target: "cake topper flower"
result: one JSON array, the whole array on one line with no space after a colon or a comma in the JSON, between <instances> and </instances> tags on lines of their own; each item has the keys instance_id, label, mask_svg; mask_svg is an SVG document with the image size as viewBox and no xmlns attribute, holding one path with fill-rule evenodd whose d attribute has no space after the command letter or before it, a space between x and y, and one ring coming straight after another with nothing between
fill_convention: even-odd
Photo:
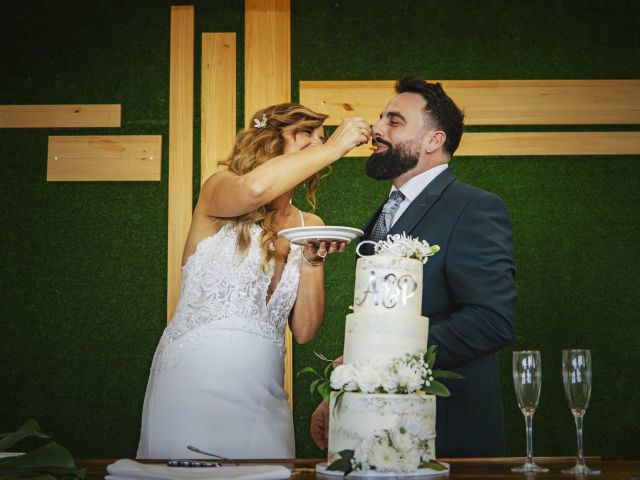
<instances>
[{"instance_id":1,"label":"cake topper flower","mask_svg":"<svg viewBox=\"0 0 640 480\"><path fill-rule=\"evenodd\" d=\"M262 116L262 120L254 119L253 120L254 124L254 128L259 128L257 129L264 128L267 126L267 118L266 114L263 114Z\"/></svg>"},{"instance_id":2,"label":"cake topper flower","mask_svg":"<svg viewBox=\"0 0 640 480\"><path fill-rule=\"evenodd\" d=\"M359 255L360 245L368 243L373 244L375 254L392 255L419 260L424 264L428 262L428 257L438 252L441 248L437 245L431 245L426 241L406 235L406 231L401 234L387 235L387 239L376 242L367 240L360 242L355 252Z\"/></svg>"}]
</instances>

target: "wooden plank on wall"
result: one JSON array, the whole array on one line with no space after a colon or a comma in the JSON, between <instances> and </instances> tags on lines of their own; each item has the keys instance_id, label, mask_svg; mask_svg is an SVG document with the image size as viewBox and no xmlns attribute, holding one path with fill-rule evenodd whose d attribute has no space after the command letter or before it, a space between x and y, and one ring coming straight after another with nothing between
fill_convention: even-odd
<instances>
[{"instance_id":1,"label":"wooden plank on wall","mask_svg":"<svg viewBox=\"0 0 640 480\"><path fill-rule=\"evenodd\" d=\"M124 135L120 136L49 136L48 148L47 181L159 181L161 176L161 147L162 137L158 135Z\"/></svg>"},{"instance_id":2,"label":"wooden plank on wall","mask_svg":"<svg viewBox=\"0 0 640 480\"><path fill-rule=\"evenodd\" d=\"M236 131L236 33L202 33L201 129L201 183L218 170L217 162L228 158L233 148Z\"/></svg>"},{"instance_id":3,"label":"wooden plank on wall","mask_svg":"<svg viewBox=\"0 0 640 480\"><path fill-rule=\"evenodd\" d=\"M290 0L246 0L245 5L245 94L244 98L245 110L245 125L248 125L251 117L255 112L267 106L283 102L289 102L291 97L291 65L290 28Z\"/></svg>"},{"instance_id":4,"label":"wooden plank on wall","mask_svg":"<svg viewBox=\"0 0 640 480\"><path fill-rule=\"evenodd\" d=\"M245 0L245 76L244 115L245 125L249 125L253 114L260 109L278 103L291 101L291 57L290 34L290 0ZM293 403L293 363L292 359L293 345L291 332L287 326L285 334L285 345L286 351L285 360L284 387L289 397L289 405Z\"/></svg>"},{"instance_id":5,"label":"wooden plank on wall","mask_svg":"<svg viewBox=\"0 0 640 480\"><path fill-rule=\"evenodd\" d=\"M526 156L549 155L636 155L640 154L640 132L601 132L468 132L463 134L459 149L455 152L454 156ZM372 152L370 145L364 145L351 151L347 156L356 157L369 157Z\"/></svg>"},{"instance_id":6,"label":"wooden plank on wall","mask_svg":"<svg viewBox=\"0 0 640 480\"><path fill-rule=\"evenodd\" d=\"M0 128L80 128L121 127L121 105L117 104L77 105L0 105Z\"/></svg>"},{"instance_id":7,"label":"wooden plank on wall","mask_svg":"<svg viewBox=\"0 0 640 480\"><path fill-rule=\"evenodd\" d=\"M441 82L446 93L466 112L466 125L533 125L640 124L640 80L447 80ZM345 116L362 115L373 124L388 101L394 94L394 81L302 81L300 85L300 102L309 108L331 115L326 124L337 125Z\"/></svg>"},{"instance_id":8,"label":"wooden plank on wall","mask_svg":"<svg viewBox=\"0 0 640 480\"><path fill-rule=\"evenodd\" d=\"M519 156L542 155L625 155L640 154L640 132L494 132L480 133L474 132L464 133L457 155L462 156Z\"/></svg>"},{"instance_id":9,"label":"wooden plank on wall","mask_svg":"<svg viewBox=\"0 0 640 480\"><path fill-rule=\"evenodd\" d=\"M182 254L189 228L192 214L193 150L193 102L194 80L194 6L173 6L171 10L170 63L169 150L168 221L168 274L167 297L167 321L170 321L178 302L181 273Z\"/></svg>"}]
</instances>

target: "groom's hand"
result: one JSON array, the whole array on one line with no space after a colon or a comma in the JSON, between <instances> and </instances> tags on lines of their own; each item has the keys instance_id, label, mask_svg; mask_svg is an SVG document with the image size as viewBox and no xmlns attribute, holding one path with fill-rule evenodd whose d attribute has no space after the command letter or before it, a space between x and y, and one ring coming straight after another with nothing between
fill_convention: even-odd
<instances>
[{"instance_id":1,"label":"groom's hand","mask_svg":"<svg viewBox=\"0 0 640 480\"><path fill-rule=\"evenodd\" d=\"M318 447L322 449L326 448L328 444L329 418L329 402L323 401L318 406L313 413L311 419L310 433L312 438Z\"/></svg>"}]
</instances>

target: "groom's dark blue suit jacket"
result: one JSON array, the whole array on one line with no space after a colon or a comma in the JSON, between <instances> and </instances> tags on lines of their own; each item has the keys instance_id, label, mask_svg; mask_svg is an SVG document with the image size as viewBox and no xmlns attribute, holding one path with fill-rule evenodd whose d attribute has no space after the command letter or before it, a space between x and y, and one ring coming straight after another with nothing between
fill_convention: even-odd
<instances>
[{"instance_id":1,"label":"groom's dark blue suit jacket","mask_svg":"<svg viewBox=\"0 0 640 480\"><path fill-rule=\"evenodd\" d=\"M451 391L451 397L437 399L436 452L438 457L500 456L504 454L503 413L499 380L497 351L511 344L515 337L515 303L516 299L515 270L511 219L504 202L497 196L457 180L448 167L427 186L396 221L389 234L405 232L410 235L440 246L440 251L429 259L423 270L423 288L422 315L429 317L428 345L438 345L436 368L453 370L464 376L464 380L443 381ZM364 239L368 238L382 205L365 226Z\"/></svg>"}]
</instances>

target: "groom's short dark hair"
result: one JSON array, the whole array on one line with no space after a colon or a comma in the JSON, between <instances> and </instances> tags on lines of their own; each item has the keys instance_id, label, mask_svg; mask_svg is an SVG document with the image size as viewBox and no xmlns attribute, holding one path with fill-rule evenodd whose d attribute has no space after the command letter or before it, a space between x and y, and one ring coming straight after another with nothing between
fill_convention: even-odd
<instances>
[{"instance_id":1,"label":"groom's short dark hair","mask_svg":"<svg viewBox=\"0 0 640 480\"><path fill-rule=\"evenodd\" d=\"M416 93L422 96L426 102L424 112L426 119L431 121L436 128L445 132L447 137L444 145L444 149L449 155L453 155L459 145L464 127L464 115L463 111L459 109L455 103L444 91L440 83L430 83L417 77L408 76L401 79L396 82L395 90L399 94L407 92Z\"/></svg>"}]
</instances>

